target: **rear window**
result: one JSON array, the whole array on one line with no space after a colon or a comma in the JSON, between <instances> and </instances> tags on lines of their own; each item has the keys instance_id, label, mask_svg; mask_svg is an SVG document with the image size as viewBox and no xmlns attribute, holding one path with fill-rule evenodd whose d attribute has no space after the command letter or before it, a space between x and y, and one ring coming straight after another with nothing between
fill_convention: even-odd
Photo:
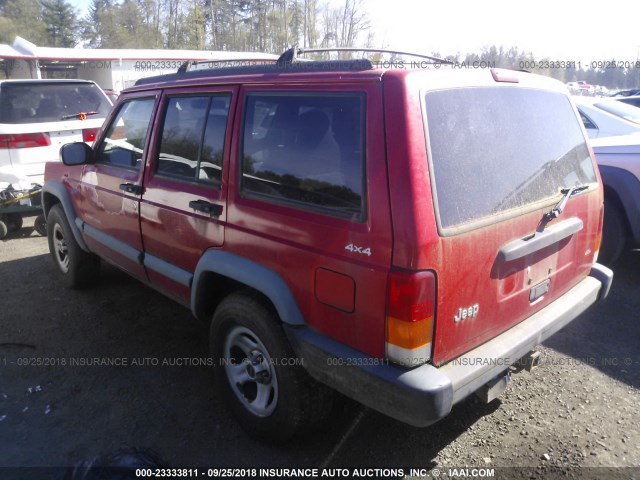
<instances>
[{"instance_id":1,"label":"rear window","mask_svg":"<svg viewBox=\"0 0 640 480\"><path fill-rule=\"evenodd\" d=\"M627 104L622 102L615 101L613 102L607 102L595 103L594 106L611 114L632 122L640 124L640 109L632 105Z\"/></svg>"},{"instance_id":2,"label":"rear window","mask_svg":"<svg viewBox=\"0 0 640 480\"><path fill-rule=\"evenodd\" d=\"M425 96L425 107L430 153L430 163L435 189L439 221L441 229L471 227L478 221L503 212L557 196L562 188L597 182L593 164L579 123L568 98L559 93L529 89L502 87L479 87L428 92Z\"/></svg>"},{"instance_id":3,"label":"rear window","mask_svg":"<svg viewBox=\"0 0 640 480\"><path fill-rule=\"evenodd\" d=\"M99 87L91 83L58 83L46 82L28 83L3 83L0 87L0 123L15 124L22 124L60 121L80 118L83 112L87 118L105 118L111 107L111 104Z\"/></svg>"}]
</instances>

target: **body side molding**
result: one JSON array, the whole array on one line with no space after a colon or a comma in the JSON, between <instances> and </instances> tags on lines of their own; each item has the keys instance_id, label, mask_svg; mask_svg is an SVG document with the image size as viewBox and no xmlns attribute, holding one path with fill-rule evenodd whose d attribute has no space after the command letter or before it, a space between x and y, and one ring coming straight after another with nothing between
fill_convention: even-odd
<instances>
[{"instance_id":1,"label":"body side molding","mask_svg":"<svg viewBox=\"0 0 640 480\"><path fill-rule=\"evenodd\" d=\"M176 266L158 257L145 253L143 260L145 268L154 271L185 287L190 287L193 277L191 273Z\"/></svg>"}]
</instances>

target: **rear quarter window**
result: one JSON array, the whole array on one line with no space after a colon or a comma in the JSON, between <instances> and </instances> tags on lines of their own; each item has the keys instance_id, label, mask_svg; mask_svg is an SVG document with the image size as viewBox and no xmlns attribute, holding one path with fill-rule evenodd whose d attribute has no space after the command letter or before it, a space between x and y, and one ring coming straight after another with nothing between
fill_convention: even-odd
<instances>
[{"instance_id":1,"label":"rear quarter window","mask_svg":"<svg viewBox=\"0 0 640 480\"><path fill-rule=\"evenodd\" d=\"M311 210L356 221L364 221L366 213L364 186L364 95L353 93L335 94L296 94L252 93L246 97L242 144L242 179L241 190L243 195L306 210Z\"/></svg>"},{"instance_id":2,"label":"rear quarter window","mask_svg":"<svg viewBox=\"0 0 640 480\"><path fill-rule=\"evenodd\" d=\"M578 120L568 98L563 94L540 90L506 87L480 87L434 91L424 94L424 100L429 148L429 160L436 194L437 212L442 233L448 235L490 221L491 217L503 212L524 207L558 195L561 189L597 182L594 166Z\"/></svg>"}]
</instances>

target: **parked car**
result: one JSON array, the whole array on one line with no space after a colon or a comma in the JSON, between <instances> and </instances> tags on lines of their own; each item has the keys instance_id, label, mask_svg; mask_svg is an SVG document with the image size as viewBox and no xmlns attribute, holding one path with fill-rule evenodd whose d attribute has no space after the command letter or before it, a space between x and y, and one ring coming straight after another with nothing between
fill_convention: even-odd
<instances>
[{"instance_id":1,"label":"parked car","mask_svg":"<svg viewBox=\"0 0 640 480\"><path fill-rule=\"evenodd\" d=\"M43 184L45 162L59 161L59 152L61 145L70 142L81 141L92 142L113 104L94 82L82 80L1 80L0 85L0 182L6 182L27 189L32 183Z\"/></svg>"},{"instance_id":2,"label":"parked car","mask_svg":"<svg viewBox=\"0 0 640 480\"><path fill-rule=\"evenodd\" d=\"M594 92L594 87L590 84L589 84L585 81L578 81L575 83L577 83L579 87L582 94L585 95L593 94Z\"/></svg>"},{"instance_id":3,"label":"parked car","mask_svg":"<svg viewBox=\"0 0 640 480\"><path fill-rule=\"evenodd\" d=\"M575 103L589 137L594 138L630 134L640 132L640 109L611 99L584 97L572 97Z\"/></svg>"},{"instance_id":4,"label":"parked car","mask_svg":"<svg viewBox=\"0 0 640 480\"><path fill-rule=\"evenodd\" d=\"M636 96L640 95L640 89L631 89L627 90L619 91L611 95L613 97L621 97L632 96Z\"/></svg>"},{"instance_id":5,"label":"parked car","mask_svg":"<svg viewBox=\"0 0 640 480\"><path fill-rule=\"evenodd\" d=\"M417 426L427 426L446 416L454 405L476 391L488 402L505 390L510 365L523 358L534 363L533 348L607 294L613 273L598 263L604 192L578 117L564 84L542 76L496 69L378 69L369 60L299 61L293 49L272 65L187 71L142 80L123 92L93 147L81 142L62 147L63 164L48 163L43 197L51 256L63 282L81 288L97 280L101 258L190 308L193 315L208 324L217 388L245 429L260 437L281 442L307 426L323 422L330 411L334 390L396 419Z\"/></svg>"},{"instance_id":6,"label":"parked car","mask_svg":"<svg viewBox=\"0 0 640 480\"><path fill-rule=\"evenodd\" d=\"M640 108L640 95L637 95L633 96L629 96L617 97L616 100L633 106L636 107Z\"/></svg>"},{"instance_id":7,"label":"parked car","mask_svg":"<svg viewBox=\"0 0 640 480\"><path fill-rule=\"evenodd\" d=\"M622 252L627 248L640 246L640 134L600 138L596 139L591 142L600 170L605 190L605 210L601 257L603 262L610 265L614 264Z\"/></svg>"},{"instance_id":8,"label":"parked car","mask_svg":"<svg viewBox=\"0 0 640 480\"><path fill-rule=\"evenodd\" d=\"M581 89L580 85L576 82L567 82L566 85L570 92L570 93L575 95L580 94L581 90Z\"/></svg>"},{"instance_id":9,"label":"parked car","mask_svg":"<svg viewBox=\"0 0 640 480\"><path fill-rule=\"evenodd\" d=\"M117 100L118 96L118 95L114 90L110 89L103 89L104 92L111 101L114 102Z\"/></svg>"}]
</instances>

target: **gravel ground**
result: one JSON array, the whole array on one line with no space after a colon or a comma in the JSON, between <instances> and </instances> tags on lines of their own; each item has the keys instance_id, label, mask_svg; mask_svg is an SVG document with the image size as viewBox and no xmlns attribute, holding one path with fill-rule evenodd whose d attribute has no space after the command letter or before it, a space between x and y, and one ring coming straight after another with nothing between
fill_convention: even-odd
<instances>
[{"instance_id":1,"label":"gravel ground","mask_svg":"<svg viewBox=\"0 0 640 480\"><path fill-rule=\"evenodd\" d=\"M631 252L620 261L610 299L586 313L541 346L542 360L536 371L514 374L505 395L487 406L474 398L456 406L449 417L429 428L414 429L345 400L336 409L333 420L322 429L285 446L273 447L252 440L240 429L216 395L207 366L188 366L183 359L207 358L207 330L190 316L189 311L107 265L100 285L88 291L68 291L58 286L45 239L33 232L28 219L25 227L0 243L1 308L0 319L0 478L59 478L53 467L65 467L124 446L152 448L173 468L320 468L401 468L406 476L470 476L471 472L451 469L470 468L495 469L496 478L640 478L640 321L640 252ZM124 359L126 366L85 365L95 358ZM24 467L50 467L42 470Z\"/></svg>"}]
</instances>

